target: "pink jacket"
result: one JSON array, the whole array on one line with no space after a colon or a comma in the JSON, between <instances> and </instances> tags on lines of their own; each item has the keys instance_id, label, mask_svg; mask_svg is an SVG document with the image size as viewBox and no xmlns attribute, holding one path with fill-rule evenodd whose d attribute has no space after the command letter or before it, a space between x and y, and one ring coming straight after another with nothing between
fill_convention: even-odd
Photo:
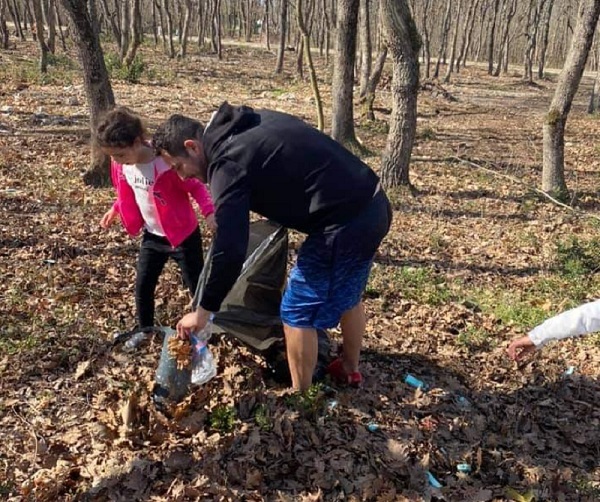
<instances>
[{"instance_id":1,"label":"pink jacket","mask_svg":"<svg viewBox=\"0 0 600 502\"><path fill-rule=\"evenodd\" d=\"M191 179L183 180L174 170L170 169L158 175L151 189L150 194L157 210L160 225L167 239L174 248L180 245L194 230L198 224L196 215L189 199L189 194L196 200L204 217L208 216L214 212L214 207L209 193L205 185L197 179ZM144 221L136 201L133 189L127 182L124 174L122 165L111 161L111 179L117 193L117 198L113 207L119 214L125 230L132 236L137 235L143 227ZM155 165L164 161L160 156L154 160Z\"/></svg>"}]
</instances>

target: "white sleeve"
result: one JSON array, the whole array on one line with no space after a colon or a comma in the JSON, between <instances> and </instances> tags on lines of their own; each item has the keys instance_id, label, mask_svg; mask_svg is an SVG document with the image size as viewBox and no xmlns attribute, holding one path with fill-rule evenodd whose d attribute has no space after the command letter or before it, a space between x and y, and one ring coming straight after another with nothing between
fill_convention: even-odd
<instances>
[{"instance_id":1,"label":"white sleeve","mask_svg":"<svg viewBox=\"0 0 600 502\"><path fill-rule=\"evenodd\" d=\"M537 347L541 347L551 340L556 340L588 334L600 330L600 300L585 304L559 314L547 320L529 332L529 336L531 340Z\"/></svg>"}]
</instances>

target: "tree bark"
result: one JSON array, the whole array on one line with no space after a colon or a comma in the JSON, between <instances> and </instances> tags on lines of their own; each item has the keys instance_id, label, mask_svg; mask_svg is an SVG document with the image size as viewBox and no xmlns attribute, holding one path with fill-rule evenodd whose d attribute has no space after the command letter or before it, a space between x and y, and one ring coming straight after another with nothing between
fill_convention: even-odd
<instances>
[{"instance_id":1,"label":"tree bark","mask_svg":"<svg viewBox=\"0 0 600 502\"><path fill-rule=\"evenodd\" d=\"M337 50L333 73L332 90L333 95L332 100L332 137L342 144L351 149L361 148L355 136L353 106L354 69L356 50L356 41L359 0L339 0L338 4L337 15L338 24L337 29Z\"/></svg>"},{"instance_id":2,"label":"tree bark","mask_svg":"<svg viewBox=\"0 0 600 502\"><path fill-rule=\"evenodd\" d=\"M185 58L187 51L188 40L192 14L192 0L184 0L185 11L182 32L182 39L178 55L179 58Z\"/></svg>"},{"instance_id":3,"label":"tree bark","mask_svg":"<svg viewBox=\"0 0 600 502\"><path fill-rule=\"evenodd\" d=\"M48 51L53 54L55 53L56 45L56 20L54 6L54 0L47 0L42 2L43 12L44 17L46 24L48 27L48 34L47 43Z\"/></svg>"},{"instance_id":4,"label":"tree bark","mask_svg":"<svg viewBox=\"0 0 600 502\"><path fill-rule=\"evenodd\" d=\"M125 65L129 67L133 62L137 53L137 51L141 43L141 19L140 0L131 0L130 25L129 31L130 29L129 45L124 60Z\"/></svg>"},{"instance_id":5,"label":"tree bark","mask_svg":"<svg viewBox=\"0 0 600 502\"><path fill-rule=\"evenodd\" d=\"M369 79L365 96L363 97L363 101L366 118L371 121L375 120L375 117L373 108L377 85L379 84L387 55L388 49L386 45L384 45L376 60L372 74Z\"/></svg>"},{"instance_id":6,"label":"tree bark","mask_svg":"<svg viewBox=\"0 0 600 502\"><path fill-rule=\"evenodd\" d=\"M42 0L33 0L33 5L35 20L35 26L38 44L40 51L40 59L39 68L41 73L47 73L48 57L48 49L44 35L44 27L42 7Z\"/></svg>"},{"instance_id":7,"label":"tree bark","mask_svg":"<svg viewBox=\"0 0 600 502\"><path fill-rule=\"evenodd\" d=\"M461 39L461 43L456 63L456 72L459 73L461 64L466 60L471 41L473 31L475 24L475 12L478 6L479 0L471 0L469 6L465 23L465 28L463 31L463 35Z\"/></svg>"},{"instance_id":8,"label":"tree bark","mask_svg":"<svg viewBox=\"0 0 600 502\"><path fill-rule=\"evenodd\" d=\"M372 48L370 22L369 0L360 0L360 35L361 57L360 80L359 95L361 98L365 96L371 72L372 60Z\"/></svg>"},{"instance_id":9,"label":"tree bark","mask_svg":"<svg viewBox=\"0 0 600 502\"><path fill-rule=\"evenodd\" d=\"M280 32L279 43L276 66L275 71L276 74L281 74L283 70L284 57L285 53L285 44L287 28L287 18L288 0L281 0L280 9L280 17L279 28Z\"/></svg>"},{"instance_id":10,"label":"tree bark","mask_svg":"<svg viewBox=\"0 0 600 502\"><path fill-rule=\"evenodd\" d=\"M431 0L423 0L423 14L422 23L423 41L423 45L425 68L425 78L429 80L430 74L431 56L430 39L428 21L428 16L430 5Z\"/></svg>"},{"instance_id":11,"label":"tree bark","mask_svg":"<svg viewBox=\"0 0 600 502\"><path fill-rule=\"evenodd\" d=\"M450 60L447 67L447 71L443 80L444 84L445 83L449 82L452 73L454 69L458 36L460 29L461 20L462 0L458 0L458 5L455 26L452 43L450 56Z\"/></svg>"},{"instance_id":12,"label":"tree bark","mask_svg":"<svg viewBox=\"0 0 600 502\"><path fill-rule=\"evenodd\" d=\"M85 2L78 0L62 0L62 4L69 14L74 30L74 35L78 49L80 62L83 69L83 77L90 113L90 124L91 132L95 130L98 119L102 113L114 106L114 97L98 36L94 32L90 15ZM84 183L94 186L106 186L110 185L109 160L92 141L91 160L90 169L84 174Z\"/></svg>"},{"instance_id":13,"label":"tree bark","mask_svg":"<svg viewBox=\"0 0 600 502\"><path fill-rule=\"evenodd\" d=\"M7 26L6 15L6 0L0 0L0 46L5 50L9 48L9 31Z\"/></svg>"},{"instance_id":14,"label":"tree bark","mask_svg":"<svg viewBox=\"0 0 600 502\"><path fill-rule=\"evenodd\" d=\"M542 25L541 36L538 53L538 78L541 79L544 77L544 71L548 44L550 21L555 0L548 0L546 6L541 24Z\"/></svg>"},{"instance_id":15,"label":"tree bark","mask_svg":"<svg viewBox=\"0 0 600 502\"><path fill-rule=\"evenodd\" d=\"M509 36L510 26L516 11L517 4L517 0L507 0L503 7L506 9L506 15L505 19L504 28L502 35L500 46L500 50L496 69L493 75L498 78L505 58L508 54L508 50Z\"/></svg>"},{"instance_id":16,"label":"tree bark","mask_svg":"<svg viewBox=\"0 0 600 502\"><path fill-rule=\"evenodd\" d=\"M381 0L383 28L393 63L392 92L393 99L390 120L390 126L385 151L382 158L381 177L383 186L387 188L396 187L400 185L410 185L409 168L411 154L415 136L417 113L417 97L419 82L419 71L418 56L421 42L408 5L406 0Z\"/></svg>"},{"instance_id":17,"label":"tree bark","mask_svg":"<svg viewBox=\"0 0 600 502\"><path fill-rule=\"evenodd\" d=\"M488 41L488 74L493 75L494 52L495 42L495 33L500 0L494 0L494 7L490 29Z\"/></svg>"},{"instance_id":18,"label":"tree bark","mask_svg":"<svg viewBox=\"0 0 600 502\"><path fill-rule=\"evenodd\" d=\"M3 4L7 6L10 13L16 28L17 35L22 41L26 40L25 34L23 28L21 24L21 20L20 13L16 0L13 0L12 7L10 1L11 0L3 0Z\"/></svg>"},{"instance_id":19,"label":"tree bark","mask_svg":"<svg viewBox=\"0 0 600 502\"><path fill-rule=\"evenodd\" d=\"M167 35L167 41L168 55L171 59L175 57L175 51L173 38L174 38L173 20L169 6L169 0L162 0L162 8L166 21ZM217 2L220 0L214 0Z\"/></svg>"},{"instance_id":20,"label":"tree bark","mask_svg":"<svg viewBox=\"0 0 600 502\"><path fill-rule=\"evenodd\" d=\"M559 78L551 104L543 126L543 159L542 190L556 196L563 197L567 194L567 188L564 176L564 135L566 123L573 99L577 90L583 74L600 13L600 0L582 0L580 7L577 25L574 31L569 52Z\"/></svg>"},{"instance_id":21,"label":"tree bark","mask_svg":"<svg viewBox=\"0 0 600 502\"><path fill-rule=\"evenodd\" d=\"M452 0L447 0L442 30L440 37L440 44L435 68L433 77L437 79L439 76L440 71L440 67L442 63L446 49L447 41L450 28L451 20L451 14Z\"/></svg>"}]
</instances>

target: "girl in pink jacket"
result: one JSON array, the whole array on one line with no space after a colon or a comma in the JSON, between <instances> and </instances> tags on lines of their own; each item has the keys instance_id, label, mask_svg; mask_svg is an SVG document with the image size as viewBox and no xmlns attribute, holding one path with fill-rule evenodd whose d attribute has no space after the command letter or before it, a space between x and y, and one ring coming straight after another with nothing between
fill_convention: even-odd
<instances>
[{"instance_id":1,"label":"girl in pink jacket","mask_svg":"<svg viewBox=\"0 0 600 502\"><path fill-rule=\"evenodd\" d=\"M197 219L190 200L190 195L196 200L209 228L215 231L214 207L206 186L197 179L184 180L159 157L145 140L146 132L141 119L127 108L119 107L107 113L101 120L97 128L95 140L103 152L111 157L111 176L117 195L115 203L103 216L100 222L101 227L106 229L119 217L126 231L133 236L142 231L142 241L137 263L135 294L138 331L150 331L154 323L154 296L159 277L168 259L173 257L181 270L184 282L193 296L203 265L203 258L201 237Z\"/></svg>"}]
</instances>

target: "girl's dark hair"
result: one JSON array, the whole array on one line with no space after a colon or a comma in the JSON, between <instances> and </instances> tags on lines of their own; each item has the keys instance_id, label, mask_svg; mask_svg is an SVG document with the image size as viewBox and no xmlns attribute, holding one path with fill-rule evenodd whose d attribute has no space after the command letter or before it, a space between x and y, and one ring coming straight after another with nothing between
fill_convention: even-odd
<instances>
[{"instance_id":1,"label":"girl's dark hair","mask_svg":"<svg viewBox=\"0 0 600 502\"><path fill-rule=\"evenodd\" d=\"M124 148L132 146L137 138L144 139L147 135L145 127L140 117L126 107L120 106L109 111L101 117L96 128L95 141L99 147L118 148Z\"/></svg>"}]
</instances>

